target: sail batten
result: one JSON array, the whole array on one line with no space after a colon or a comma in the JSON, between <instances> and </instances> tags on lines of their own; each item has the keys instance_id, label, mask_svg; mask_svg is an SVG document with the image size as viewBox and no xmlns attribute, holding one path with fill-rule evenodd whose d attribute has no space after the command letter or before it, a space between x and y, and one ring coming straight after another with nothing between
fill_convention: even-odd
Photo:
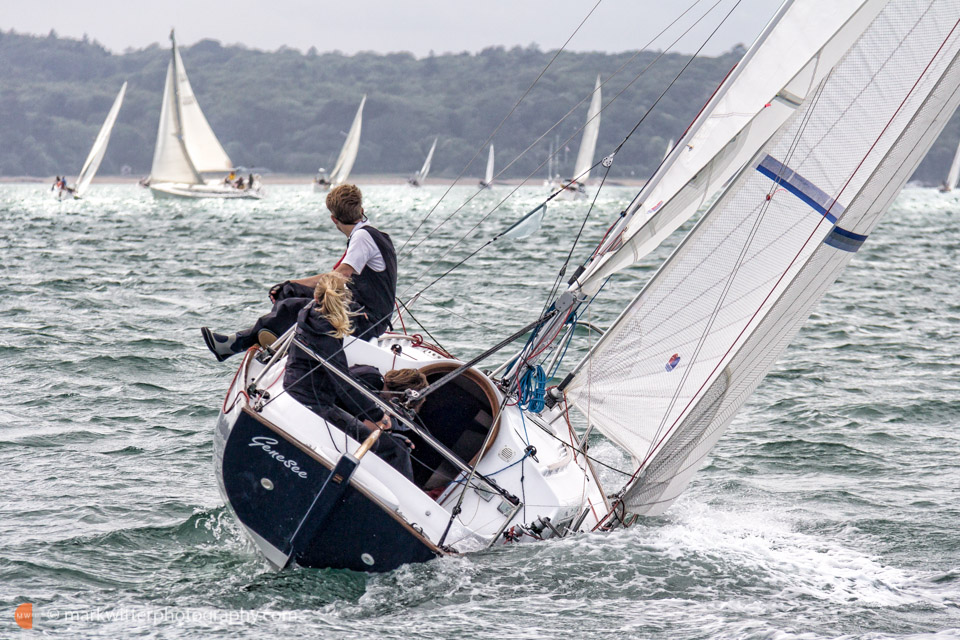
<instances>
[{"instance_id":1,"label":"sail batten","mask_svg":"<svg viewBox=\"0 0 960 640\"><path fill-rule=\"evenodd\" d=\"M641 462L639 473L623 494L623 501L633 513L659 514L677 497L738 410L766 374L826 290L864 242L960 102L960 4L956 0L912 1L889 4L799 111L745 167L588 355L567 389L568 399L600 430Z\"/></svg>"}]
</instances>

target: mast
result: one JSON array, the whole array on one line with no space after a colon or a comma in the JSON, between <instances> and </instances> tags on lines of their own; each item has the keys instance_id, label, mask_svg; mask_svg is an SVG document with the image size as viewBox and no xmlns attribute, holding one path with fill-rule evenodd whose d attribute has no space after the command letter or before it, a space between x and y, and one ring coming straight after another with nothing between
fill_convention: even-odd
<instances>
[{"instance_id":1,"label":"mast","mask_svg":"<svg viewBox=\"0 0 960 640\"><path fill-rule=\"evenodd\" d=\"M172 44L171 51L171 62L173 73L173 93L174 118L176 129L176 136L189 169L194 175L195 180L197 184L204 184L204 179L194 164L186 145L183 126L182 107L179 84L179 78L182 71L179 66L174 29L171 29L170 38Z\"/></svg>"}]
</instances>

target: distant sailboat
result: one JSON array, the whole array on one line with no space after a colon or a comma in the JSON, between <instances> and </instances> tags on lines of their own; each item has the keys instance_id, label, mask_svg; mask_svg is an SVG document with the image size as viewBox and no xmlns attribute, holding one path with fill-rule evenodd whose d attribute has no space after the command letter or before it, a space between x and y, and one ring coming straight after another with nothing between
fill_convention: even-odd
<instances>
[{"instance_id":1,"label":"distant sailboat","mask_svg":"<svg viewBox=\"0 0 960 640\"><path fill-rule=\"evenodd\" d=\"M109 111L106 118L82 167L74 187L68 187L65 178L58 184L53 185L59 200L71 196L76 199L80 199L86 191L93 179L104 157L128 84L124 82Z\"/></svg>"},{"instance_id":2,"label":"distant sailboat","mask_svg":"<svg viewBox=\"0 0 960 640\"><path fill-rule=\"evenodd\" d=\"M957 188L958 180L960 180L960 146L958 146L953 158L945 183L939 188L940 192L945 193L950 192Z\"/></svg>"},{"instance_id":3,"label":"distant sailboat","mask_svg":"<svg viewBox=\"0 0 960 640\"><path fill-rule=\"evenodd\" d=\"M599 134L601 103L601 84L600 77L598 74L596 81L592 99L590 104L572 177L568 180L553 186L562 186L565 193L576 196L585 193L585 183L589 178Z\"/></svg>"},{"instance_id":4,"label":"distant sailboat","mask_svg":"<svg viewBox=\"0 0 960 640\"><path fill-rule=\"evenodd\" d=\"M494 146L491 142L489 149L488 159L484 179L479 182L479 186L483 188L491 188L494 172Z\"/></svg>"},{"instance_id":5,"label":"distant sailboat","mask_svg":"<svg viewBox=\"0 0 960 640\"><path fill-rule=\"evenodd\" d=\"M672 150L673 148L675 143L674 139L671 138L667 144L663 158L665 160Z\"/></svg>"},{"instance_id":6,"label":"distant sailboat","mask_svg":"<svg viewBox=\"0 0 960 640\"><path fill-rule=\"evenodd\" d=\"M438 138L435 138L429 151L422 167L414 176L408 179L408 183L412 186L418 187L422 185L429 173Z\"/></svg>"},{"instance_id":7,"label":"distant sailboat","mask_svg":"<svg viewBox=\"0 0 960 640\"><path fill-rule=\"evenodd\" d=\"M204 173L233 173L234 166L205 118L188 79L175 40L171 30L172 58L168 66L151 174L146 183L156 197L172 196L192 198L262 198L258 179L252 185L241 176L235 183L229 178L208 180L203 177Z\"/></svg>"},{"instance_id":8,"label":"distant sailboat","mask_svg":"<svg viewBox=\"0 0 960 640\"><path fill-rule=\"evenodd\" d=\"M327 191L333 186L337 186L344 183L348 178L357 157L359 149L359 143L362 125L362 113L366 98L365 94L361 100L353 121L335 165L329 176L323 174L322 170L314 182L314 191L318 192Z\"/></svg>"}]
</instances>

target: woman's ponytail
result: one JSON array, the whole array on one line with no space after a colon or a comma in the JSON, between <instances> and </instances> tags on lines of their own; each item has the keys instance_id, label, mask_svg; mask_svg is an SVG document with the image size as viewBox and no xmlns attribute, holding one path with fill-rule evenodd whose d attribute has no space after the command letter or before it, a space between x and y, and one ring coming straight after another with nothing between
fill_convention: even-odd
<instances>
[{"instance_id":1,"label":"woman's ponytail","mask_svg":"<svg viewBox=\"0 0 960 640\"><path fill-rule=\"evenodd\" d=\"M314 297L319 309L334 329L333 337L342 338L351 334L353 329L350 317L349 307L352 300L351 293L347 287L347 280L337 272L322 274L316 285L314 293Z\"/></svg>"}]
</instances>

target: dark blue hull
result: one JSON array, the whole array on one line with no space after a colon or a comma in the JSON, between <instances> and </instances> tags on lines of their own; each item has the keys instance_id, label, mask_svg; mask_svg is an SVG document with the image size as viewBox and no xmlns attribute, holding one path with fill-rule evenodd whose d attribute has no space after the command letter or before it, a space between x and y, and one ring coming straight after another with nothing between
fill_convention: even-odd
<instances>
[{"instance_id":1,"label":"dark blue hull","mask_svg":"<svg viewBox=\"0 0 960 640\"><path fill-rule=\"evenodd\" d=\"M221 463L218 467L223 492L238 520L252 533L254 541L272 563L282 568L288 559L304 567L345 569L379 572L389 571L405 564L430 560L444 553L397 515L351 481L343 482L357 462L350 456L344 456L333 470L308 449L289 439L282 431L245 408L238 417L223 446Z\"/></svg>"}]
</instances>

